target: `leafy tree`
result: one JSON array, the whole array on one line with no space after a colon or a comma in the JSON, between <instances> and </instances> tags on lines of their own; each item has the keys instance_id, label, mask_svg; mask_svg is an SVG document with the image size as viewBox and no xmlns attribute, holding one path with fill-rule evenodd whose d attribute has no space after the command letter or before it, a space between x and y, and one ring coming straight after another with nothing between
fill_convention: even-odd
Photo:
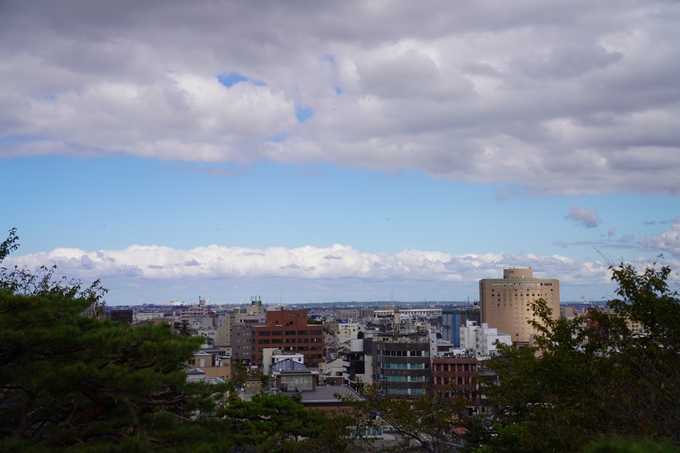
<instances>
[{"instance_id":1,"label":"leafy tree","mask_svg":"<svg viewBox=\"0 0 680 453\"><path fill-rule=\"evenodd\" d=\"M248 367L238 360L232 360L231 369L231 379L236 387L240 387L245 383L248 378Z\"/></svg>"},{"instance_id":2,"label":"leafy tree","mask_svg":"<svg viewBox=\"0 0 680 453\"><path fill-rule=\"evenodd\" d=\"M488 363L498 374L500 384L487 386L484 392L493 406L496 424L490 427L479 427L469 438L476 437L477 445L487 442L478 452L496 452L509 451L507 445L514 444L514 451L539 452L563 452L578 451L589 441L604 435L643 438L668 438L680 444L680 306L677 292L669 290L670 267L650 265L639 274L632 265L622 264L611 269L618 288L616 293L619 298L608 302L609 311L591 309L587 315L571 320L553 320L547 304L541 299L532 307L539 320L533 324L539 332L534 346L518 350L507 346L500 347L504 358L493 358ZM631 327L641 326L641 332Z\"/></svg>"},{"instance_id":3,"label":"leafy tree","mask_svg":"<svg viewBox=\"0 0 680 453\"><path fill-rule=\"evenodd\" d=\"M220 389L208 388L203 384L187 383L183 363L200 346L201 338L176 336L167 324L147 325L132 328L82 315L91 304L88 300L76 299L53 293L33 295L18 295L3 291L0 296L0 380L2 384L0 422L0 435L58 446L107 439L119 440L125 437L147 435L153 430L153 415L166 412L181 420L190 416L194 419L208 416L217 402L210 396Z\"/></svg>"},{"instance_id":4,"label":"leafy tree","mask_svg":"<svg viewBox=\"0 0 680 453\"><path fill-rule=\"evenodd\" d=\"M373 428L389 426L407 440L406 444L402 446L400 451L408 451L449 452L452 448L452 430L461 420L461 413L467 409L467 400L463 398L458 398L452 401L429 393L414 399L384 396L381 385L364 385L361 391L364 401L348 398L344 399L357 411L356 418L361 421L364 428ZM413 448L407 443L411 440L416 442L419 446Z\"/></svg>"},{"instance_id":5,"label":"leafy tree","mask_svg":"<svg viewBox=\"0 0 680 453\"><path fill-rule=\"evenodd\" d=\"M351 418L339 413L331 417L320 411L305 409L300 401L279 395L257 394L251 403L234 398L233 383L214 385L187 381L184 365L204 339L175 334L168 324L150 324L132 327L102 319L105 291L98 280L88 286L77 280L54 279L55 268L42 267L38 274L16 267L12 269L0 268L0 452L35 452L70 451L85 453L116 452L199 452L230 451L234 445L257 446L260 451L331 452L351 451L357 437ZM16 231L12 230L8 239L0 243L0 260L18 247ZM242 382L247 376L247 368L240 363L234 367L242 372Z\"/></svg>"},{"instance_id":6,"label":"leafy tree","mask_svg":"<svg viewBox=\"0 0 680 453\"><path fill-rule=\"evenodd\" d=\"M2 262L7 255L18 248L19 246L18 242L19 238L16 233L16 228L12 228L9 232L8 238L1 243L0 244L0 262Z\"/></svg>"},{"instance_id":7,"label":"leafy tree","mask_svg":"<svg viewBox=\"0 0 680 453\"><path fill-rule=\"evenodd\" d=\"M251 445L256 447L258 452L282 451L287 452L347 452L355 443L356 437L351 428L353 420L345 414L335 414L331 416L320 410L307 409L301 404L300 399L278 394L271 394L263 392L253 396L251 401L234 401L219 412L230 424L230 431L234 434L237 445Z\"/></svg>"},{"instance_id":8,"label":"leafy tree","mask_svg":"<svg viewBox=\"0 0 680 453\"><path fill-rule=\"evenodd\" d=\"M680 447L668 441L656 442L647 439L643 440L633 440L617 438L604 438L589 444L583 451L583 453L680 453Z\"/></svg>"}]
</instances>

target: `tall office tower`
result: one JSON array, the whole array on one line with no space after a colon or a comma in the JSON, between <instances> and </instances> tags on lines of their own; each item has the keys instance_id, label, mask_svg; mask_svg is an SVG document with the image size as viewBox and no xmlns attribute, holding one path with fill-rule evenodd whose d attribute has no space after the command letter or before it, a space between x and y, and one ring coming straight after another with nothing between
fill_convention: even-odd
<instances>
[{"instance_id":1,"label":"tall office tower","mask_svg":"<svg viewBox=\"0 0 680 453\"><path fill-rule=\"evenodd\" d=\"M530 336L537 331L528 322L535 318L531 309L531 302L541 298L547 301L548 307L552 309L553 319L558 318L560 308L559 279L543 279L533 278L532 267L527 269L504 269L502 279L483 279L479 281L481 318L482 323L487 323L489 327L496 328L501 332L510 334L513 342L526 343L530 341Z\"/></svg>"}]
</instances>

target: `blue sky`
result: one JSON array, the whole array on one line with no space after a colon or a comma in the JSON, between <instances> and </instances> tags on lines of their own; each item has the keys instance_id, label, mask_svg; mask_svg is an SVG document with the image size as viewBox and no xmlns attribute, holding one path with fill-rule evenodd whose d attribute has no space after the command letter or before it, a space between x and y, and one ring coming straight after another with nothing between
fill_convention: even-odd
<instances>
[{"instance_id":1,"label":"blue sky","mask_svg":"<svg viewBox=\"0 0 680 453\"><path fill-rule=\"evenodd\" d=\"M22 248L4 263L31 266L54 263L68 276L104 280L110 304L195 300L199 294L216 302L246 302L255 293L272 302L359 300L475 300L478 278L501 276L503 267L533 266L537 275L560 278L564 300L597 300L613 295L604 257L644 264L664 253L664 262L677 267L680 250L680 128L678 5L659 2L653 9L648 2L603 5L586 2L555 2L562 19L548 19L542 2L519 2L502 18L487 13L497 7L492 0L474 5L391 3L391 7L360 1L340 5L272 6L271 11L239 2L206 2L117 6L111 10L86 13L74 2L37 9L19 2L4 2L0 16L0 78L6 81L0 89L0 189L6 194L0 228L18 227Z\"/></svg>"},{"instance_id":2,"label":"blue sky","mask_svg":"<svg viewBox=\"0 0 680 453\"><path fill-rule=\"evenodd\" d=\"M131 244L163 245L186 249L212 244L258 248L277 246L292 248L308 245L328 247L336 243L348 244L367 252L398 252L406 248L455 254L500 252L550 255L566 252L561 242L569 244L570 255L596 260L599 255L594 247L617 258L625 258L633 253L654 256L618 242L622 236L632 234L638 239L663 232L670 213L680 211L680 199L671 196L624 194L518 197L503 201L495 199L500 186L493 184L472 184L432 178L412 170L393 174L362 169L346 169L327 164L289 165L266 162L246 167L167 162L131 157L82 159L58 156L11 158L2 162L2 185L14 193L4 204L14 221L4 227L17 226L22 234L22 253L34 253L60 247L82 248L88 250L124 248ZM591 229L565 218L574 204L595 210L603 221ZM610 227L617 228L613 237L606 237ZM644 225L654 220L657 225Z\"/></svg>"}]
</instances>

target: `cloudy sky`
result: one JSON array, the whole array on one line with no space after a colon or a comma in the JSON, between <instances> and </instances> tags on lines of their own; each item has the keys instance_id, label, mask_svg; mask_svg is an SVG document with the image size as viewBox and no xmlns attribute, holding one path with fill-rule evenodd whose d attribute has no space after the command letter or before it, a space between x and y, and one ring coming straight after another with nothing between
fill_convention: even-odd
<instances>
[{"instance_id":1,"label":"cloudy sky","mask_svg":"<svg viewBox=\"0 0 680 453\"><path fill-rule=\"evenodd\" d=\"M536 275L561 279L563 300L601 300L613 295L605 258L645 264L661 253L665 263L680 269L680 6L676 1L633 0L501 1L176 1L0 1L0 231L17 226L22 247L2 265L58 264L60 273L86 280L102 278L110 304L196 301L199 295L218 303L247 302L253 294L268 302L400 300L476 300L478 278L501 277L503 268L533 266Z\"/></svg>"}]
</instances>

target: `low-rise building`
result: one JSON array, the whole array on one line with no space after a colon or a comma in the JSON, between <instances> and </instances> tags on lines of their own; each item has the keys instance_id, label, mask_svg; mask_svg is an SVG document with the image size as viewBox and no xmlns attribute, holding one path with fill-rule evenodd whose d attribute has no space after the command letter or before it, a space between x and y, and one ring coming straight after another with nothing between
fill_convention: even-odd
<instances>
[{"instance_id":1,"label":"low-rise building","mask_svg":"<svg viewBox=\"0 0 680 453\"><path fill-rule=\"evenodd\" d=\"M207 379L221 379L226 382L229 378L231 374L231 366L230 359L221 356L217 353L211 353L203 351L196 351L192 359L189 359L186 364L188 373L189 371L190 375L200 375ZM194 371L197 369L201 371Z\"/></svg>"}]
</instances>

